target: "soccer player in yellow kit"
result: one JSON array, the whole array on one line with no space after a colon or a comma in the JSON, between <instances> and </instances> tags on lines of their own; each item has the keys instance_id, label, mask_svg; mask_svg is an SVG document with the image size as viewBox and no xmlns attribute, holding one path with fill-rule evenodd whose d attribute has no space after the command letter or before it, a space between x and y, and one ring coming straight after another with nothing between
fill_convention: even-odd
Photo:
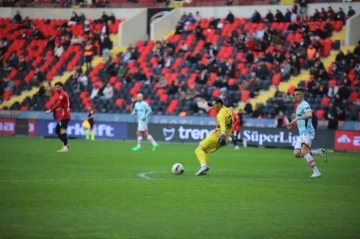
<instances>
[{"instance_id":1,"label":"soccer player in yellow kit","mask_svg":"<svg viewBox=\"0 0 360 239\"><path fill-rule=\"evenodd\" d=\"M198 147L196 148L195 153L199 161L201 166L199 170L195 175L199 176L201 175L205 175L210 169L207 164L208 162L208 154L216 151L226 144L226 139L230 139L229 138L231 134L234 120L232 111L228 108L224 106L221 98L217 98L213 101L208 103L209 106L214 107L217 113L217 120L215 132L214 132L200 142Z\"/></svg>"}]
</instances>

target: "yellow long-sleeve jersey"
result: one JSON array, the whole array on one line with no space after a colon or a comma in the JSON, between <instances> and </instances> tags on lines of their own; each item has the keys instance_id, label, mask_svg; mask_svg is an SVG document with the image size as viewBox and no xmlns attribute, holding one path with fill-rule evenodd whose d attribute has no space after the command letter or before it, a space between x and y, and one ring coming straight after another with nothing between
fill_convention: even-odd
<instances>
[{"instance_id":1,"label":"yellow long-sleeve jersey","mask_svg":"<svg viewBox=\"0 0 360 239\"><path fill-rule=\"evenodd\" d=\"M232 111L228 108L224 106L223 106L217 115L217 120L215 132L213 134L214 136L219 137L220 137L221 132L224 132L226 136L230 136L230 135L232 131L233 123L234 121Z\"/></svg>"}]
</instances>

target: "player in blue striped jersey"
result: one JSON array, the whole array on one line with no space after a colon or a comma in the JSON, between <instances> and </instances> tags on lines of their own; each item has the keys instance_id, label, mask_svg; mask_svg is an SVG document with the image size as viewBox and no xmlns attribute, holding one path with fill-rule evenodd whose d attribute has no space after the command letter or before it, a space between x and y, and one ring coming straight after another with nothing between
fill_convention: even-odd
<instances>
[{"instance_id":1,"label":"player in blue striped jersey","mask_svg":"<svg viewBox=\"0 0 360 239\"><path fill-rule=\"evenodd\" d=\"M324 149L320 149L311 151L311 143L315 136L315 130L312 123L312 111L308 102L304 100L304 89L296 88L294 92L294 96L295 100L299 103L296 110L296 118L291 121L287 126L288 129L292 128L292 127L296 122L299 132L299 136L297 140L296 144L294 148L294 156L298 158L303 157L305 158L309 165L313 170L311 177L315 178L322 176L318 169L312 156L313 155L319 155L323 158L326 163L327 161L327 157L325 153Z\"/></svg>"},{"instance_id":2,"label":"player in blue striped jersey","mask_svg":"<svg viewBox=\"0 0 360 239\"><path fill-rule=\"evenodd\" d=\"M143 137L144 137L150 141L153 147L153 151L155 151L158 146L156 142L150 134L148 134L148 123L149 115L153 112L147 102L143 100L143 95L138 93L137 97L137 101L138 100L134 105L133 109L132 114L136 114L138 123L137 136L137 146L131 149L134 151L137 151L141 149L141 144Z\"/></svg>"}]
</instances>

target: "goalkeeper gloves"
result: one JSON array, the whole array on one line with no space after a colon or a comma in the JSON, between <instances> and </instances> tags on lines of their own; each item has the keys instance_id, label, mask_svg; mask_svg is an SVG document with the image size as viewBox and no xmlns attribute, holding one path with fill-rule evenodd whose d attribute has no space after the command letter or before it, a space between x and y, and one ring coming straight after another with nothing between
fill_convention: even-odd
<instances>
[{"instance_id":1,"label":"goalkeeper gloves","mask_svg":"<svg viewBox=\"0 0 360 239\"><path fill-rule=\"evenodd\" d=\"M224 145L226 144L225 135L226 134L222 133L221 134L218 140L218 143L223 146Z\"/></svg>"}]
</instances>

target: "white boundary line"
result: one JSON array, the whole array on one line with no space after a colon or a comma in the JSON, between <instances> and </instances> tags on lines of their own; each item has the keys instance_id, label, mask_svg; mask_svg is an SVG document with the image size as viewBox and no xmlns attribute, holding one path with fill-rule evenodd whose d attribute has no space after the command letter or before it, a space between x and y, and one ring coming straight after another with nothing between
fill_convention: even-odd
<instances>
[{"instance_id":1,"label":"white boundary line","mask_svg":"<svg viewBox=\"0 0 360 239\"><path fill-rule=\"evenodd\" d=\"M167 171L154 171L142 172L137 174L138 178L107 178L81 179L77 178L63 179L6 179L0 179L0 183L57 183L80 182L109 182L132 181L144 181L142 180L151 181L172 181L172 178L154 178L149 176L153 174L163 173L167 173L171 174L170 170ZM266 178L244 177L221 178L215 177L211 177L207 176L199 177L193 176L196 182L199 179L206 181L265 181L277 181L281 182L298 181L302 181L307 182L311 181L328 182L359 182L360 179L341 180L331 179L326 179L326 177L315 179L305 177L301 178ZM227 172L233 171L240 172L245 170L237 169L220 169L216 170L213 170L213 172ZM256 170L253 172L281 172L283 171L272 169L267 170ZM296 170L292 170L290 171L299 172ZM186 178L187 182L190 178Z\"/></svg>"}]
</instances>

